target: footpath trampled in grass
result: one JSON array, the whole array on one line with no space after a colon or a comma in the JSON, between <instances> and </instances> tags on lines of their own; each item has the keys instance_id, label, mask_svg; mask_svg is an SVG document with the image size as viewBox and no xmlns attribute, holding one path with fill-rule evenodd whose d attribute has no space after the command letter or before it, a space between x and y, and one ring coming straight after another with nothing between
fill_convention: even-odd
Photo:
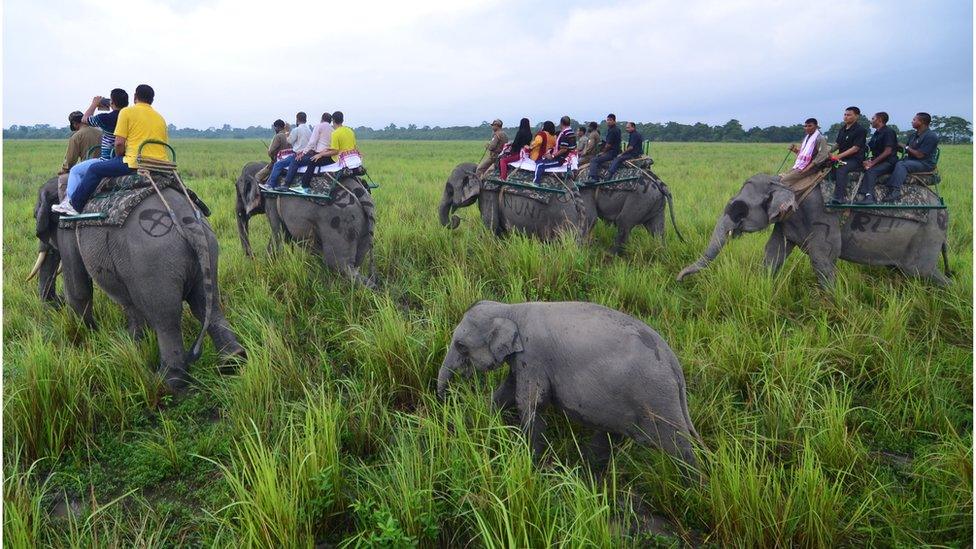
<instances>
[{"instance_id":1,"label":"footpath trampled in grass","mask_svg":"<svg viewBox=\"0 0 976 549\"><path fill-rule=\"evenodd\" d=\"M301 250L287 249L272 260L263 249L269 234L264 217L251 222L256 259L244 258L235 229L233 182L245 162L263 158L259 141L177 141L182 175L214 210L210 220L221 244L220 279L223 307L250 357L238 376L220 377L210 341L192 369L196 387L181 400L162 395L149 371L159 356L153 336L136 343L126 335L121 310L96 290L97 331L89 332L73 315L40 305L34 284L23 283L37 253L32 212L37 189L60 164L63 142L4 142L4 542L11 547L229 545L276 547L335 545L536 547L541 546L668 546L680 541L744 546L972 545L972 146L942 147L943 194L950 208L951 287L934 288L884 269L841 263L833 292L820 291L806 257L795 251L778 277L769 277L760 264L766 235L747 235L730 243L709 270L680 285L673 276L700 253L725 202L752 173L776 169L784 146L763 144L654 144L655 170L671 186L684 244L668 233L666 245L636 230L624 257L609 256L614 230L600 223L588 247L568 241L545 244L517 236L496 241L481 226L476 208L461 211L462 226L453 233L437 224L435 207L451 167L481 155L479 143L363 142L367 165L376 182L378 293L352 286ZM467 307L477 300L591 300L639 317L660 332L681 360L687 378L690 413L708 448L701 454L706 482L689 484L662 453L627 442L616 448L610 471L594 478L579 455L585 434L556 413L550 416L552 450L536 464L517 430L488 407L490 392L504 372L457 383L445 404L434 397L434 379L452 330ZM189 343L197 325L187 314L184 332Z\"/></svg>"}]
</instances>

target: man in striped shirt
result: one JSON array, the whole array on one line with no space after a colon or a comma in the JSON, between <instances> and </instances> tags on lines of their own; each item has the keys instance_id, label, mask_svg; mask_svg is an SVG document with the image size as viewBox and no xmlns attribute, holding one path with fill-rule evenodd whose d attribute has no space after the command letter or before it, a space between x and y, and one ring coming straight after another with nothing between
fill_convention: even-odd
<instances>
[{"instance_id":1,"label":"man in striped shirt","mask_svg":"<svg viewBox=\"0 0 976 549\"><path fill-rule=\"evenodd\" d=\"M71 198L75 193L91 166L98 162L110 159L114 156L115 137L114 133L120 110L128 106L129 100L128 93L123 89L117 88L112 90L108 99L108 105L105 105L106 98L99 96L94 97L89 107L82 116L81 125L101 129L100 156L95 158L78 163L71 167L68 176L66 192L60 204L53 206L59 210L69 211ZM94 114L96 109L110 109L107 113Z\"/></svg>"}]
</instances>

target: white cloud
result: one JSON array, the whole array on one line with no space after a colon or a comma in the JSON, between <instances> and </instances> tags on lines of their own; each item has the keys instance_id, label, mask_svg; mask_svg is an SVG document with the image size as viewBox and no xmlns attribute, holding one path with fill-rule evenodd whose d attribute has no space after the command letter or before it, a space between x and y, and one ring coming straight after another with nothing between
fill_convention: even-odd
<instances>
[{"instance_id":1,"label":"white cloud","mask_svg":"<svg viewBox=\"0 0 976 549\"><path fill-rule=\"evenodd\" d=\"M512 4L493 0L458 2L284 2L213 0L208 2L135 0L117 4L91 1L40 4L11 0L4 5L4 125L41 122L62 124L66 112L83 107L91 95L146 82L156 87L159 111L178 126L267 125L276 117L290 118L295 111L344 110L350 123L381 126L389 122L441 125L478 123L499 116L508 122L524 115L554 119L565 112L579 119L599 118L612 110L624 119L720 122L736 116L747 124L788 123L808 115L834 116L849 102L906 116L913 108L972 115L972 5L896 7L885 1L829 0L816 3L721 1L715 0ZM909 68L930 69L939 86L899 86ZM925 26L941 30L927 34L916 27L919 16L945 19Z\"/></svg>"}]
</instances>

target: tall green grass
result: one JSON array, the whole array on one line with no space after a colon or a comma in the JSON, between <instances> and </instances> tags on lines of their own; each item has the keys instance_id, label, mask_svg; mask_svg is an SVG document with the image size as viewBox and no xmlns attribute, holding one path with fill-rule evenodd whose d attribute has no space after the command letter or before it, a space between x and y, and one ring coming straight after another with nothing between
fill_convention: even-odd
<instances>
[{"instance_id":1,"label":"tall green grass","mask_svg":"<svg viewBox=\"0 0 976 549\"><path fill-rule=\"evenodd\" d=\"M12 547L49 546L381 546L664 546L685 543L743 546L963 546L972 544L972 146L946 146L942 155L943 191L950 208L949 243L954 277L950 288L934 288L883 269L841 263L834 290L820 291L806 257L796 251L775 278L761 268L765 235L748 235L730 242L710 268L685 284L674 283L674 274L698 256L724 203L751 174L777 167L781 145L657 144L655 170L673 189L678 223L688 242L682 243L669 231L665 243L635 230L623 258L608 254L614 229L600 223L586 247L567 239L545 244L516 235L498 241L483 230L475 207L461 212L462 226L454 233L438 225L434 208L451 167L481 154L477 143L363 142L377 200L376 259L381 288L375 293L349 284L301 249L286 248L271 258L263 249L270 235L263 217L251 222L256 259L244 258L235 230L233 182L244 162L263 158L259 142L185 140L176 144L183 176L215 211L210 220L220 241L220 282L224 310L249 356L237 376L220 376L217 354L209 342L191 372L197 381L188 398L164 397L150 371L159 356L153 335L135 342L125 332L122 313L96 289L97 330L89 331L69 312L47 309L23 280L37 255L31 215L37 188L60 163L63 142L4 142L4 542ZM628 442L616 447L609 471L591 473L578 446L587 434L555 412L548 417L550 450L536 462L517 428L489 408L489 394L504 372L457 381L446 403L434 397L434 379L452 330L469 305L478 300L592 300L637 316L660 332L677 354L685 371L691 415L708 448L701 453L703 481L689 483L666 455ZM197 323L187 314L183 327L189 344Z\"/></svg>"}]
</instances>

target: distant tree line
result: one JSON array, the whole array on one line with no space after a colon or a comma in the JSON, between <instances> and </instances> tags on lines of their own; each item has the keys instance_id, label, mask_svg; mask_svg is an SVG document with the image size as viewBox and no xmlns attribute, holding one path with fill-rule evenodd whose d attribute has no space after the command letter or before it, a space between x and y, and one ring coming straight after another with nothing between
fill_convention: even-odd
<instances>
[{"instance_id":1,"label":"distant tree line","mask_svg":"<svg viewBox=\"0 0 976 549\"><path fill-rule=\"evenodd\" d=\"M646 139L664 142L789 142L799 140L803 135L802 125L757 127L745 129L738 120L733 119L724 124L713 126L705 123L685 124L676 122L658 123L637 123L638 129ZM354 128L358 139L369 140L486 140L491 132L489 122L483 121L479 126L419 127L413 123L402 128L392 123L380 130L362 126ZM267 139L274 133L268 128L257 126L236 129L225 123L221 128L210 127L204 130L193 128L179 128L171 124L169 128L169 137L178 138L250 139ZM938 133L944 143L972 143L972 124L966 119L956 116L933 116L932 129ZM65 138L71 133L67 127L56 127L46 124L28 126L14 125L3 130L3 139L52 139ZM905 140L911 128L903 130L892 124L901 140ZM836 122L827 131L828 135L835 135L841 124ZM860 123L869 126L868 119L862 115ZM516 128L507 128L508 135L513 136ZM605 122L601 122L601 132L606 130ZM583 122L573 121L574 128ZM536 128L541 127L541 121L537 121Z\"/></svg>"}]
</instances>

